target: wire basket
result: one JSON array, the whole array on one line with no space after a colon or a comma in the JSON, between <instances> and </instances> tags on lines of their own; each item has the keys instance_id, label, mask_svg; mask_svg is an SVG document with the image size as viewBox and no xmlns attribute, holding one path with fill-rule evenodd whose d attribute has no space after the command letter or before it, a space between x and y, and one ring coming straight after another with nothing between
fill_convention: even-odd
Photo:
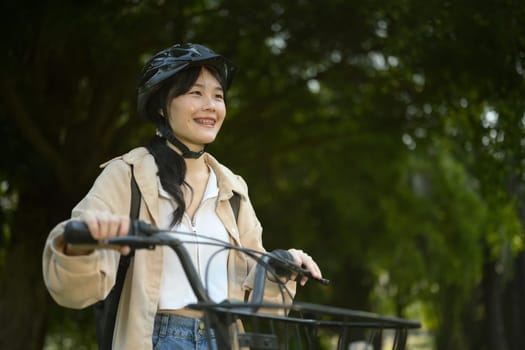
<instances>
[{"instance_id":1,"label":"wire basket","mask_svg":"<svg viewBox=\"0 0 525 350\"><path fill-rule=\"evenodd\" d=\"M291 305L273 304L238 304L234 303L222 304L208 304L198 303L190 307L205 311L206 316L216 330L217 341L219 348L242 349L334 349L357 350L373 350L386 349L385 334L390 334L391 349L399 350L405 349L409 329L420 328L419 322L398 318L381 316L366 312L307 303L295 303Z\"/></svg>"}]
</instances>

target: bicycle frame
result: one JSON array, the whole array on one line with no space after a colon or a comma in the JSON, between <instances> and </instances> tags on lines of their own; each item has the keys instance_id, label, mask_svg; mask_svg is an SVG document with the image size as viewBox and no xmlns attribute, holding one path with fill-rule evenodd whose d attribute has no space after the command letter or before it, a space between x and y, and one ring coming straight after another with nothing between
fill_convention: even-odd
<instances>
[{"instance_id":1,"label":"bicycle frame","mask_svg":"<svg viewBox=\"0 0 525 350\"><path fill-rule=\"evenodd\" d=\"M347 349L349 344L357 335L374 349L382 340L383 332L387 330L394 332L392 350L401 350L405 348L409 329L420 328L420 322L393 317L387 317L366 312L307 303L264 303L264 289L269 274L278 282L279 278L271 266L271 260L276 258L270 254L237 247L225 242L213 240L215 245L228 249L235 249L246 253L257 262L252 298L250 302L232 302L228 301L217 303L212 301L193 264L184 244L193 242L184 242L167 231L161 231L141 222L135 222L131 224L130 235L111 238L103 242L108 245L126 245L136 249L153 249L157 246L169 246L179 258L180 263L199 302L187 306L203 312L205 321L215 332L218 349L237 349L243 347L254 349L318 349L322 340L331 338L337 341L336 349ZM86 242L86 227L82 227L84 237L80 239L67 233L78 229L66 228L65 240L73 244L98 243L89 237Z\"/></svg>"}]
</instances>

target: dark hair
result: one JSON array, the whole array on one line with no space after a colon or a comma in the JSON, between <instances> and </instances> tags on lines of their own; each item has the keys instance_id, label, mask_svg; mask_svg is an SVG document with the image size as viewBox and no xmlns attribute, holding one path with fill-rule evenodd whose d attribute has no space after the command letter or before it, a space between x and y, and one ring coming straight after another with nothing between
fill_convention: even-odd
<instances>
[{"instance_id":1,"label":"dark hair","mask_svg":"<svg viewBox=\"0 0 525 350\"><path fill-rule=\"evenodd\" d=\"M153 155L158 168L158 176L163 187L174 199L177 205L173 215L173 219L171 225L177 224L182 220L186 207L182 190L182 186L185 185L192 191L191 186L185 182L186 166L184 159L180 154L172 150L166 143L166 138L156 135L152 139L147 147L148 151ZM208 69L218 81L223 89L225 96L226 94L225 82L221 78L215 68L207 66L190 66L165 82L155 95L152 96L148 102L146 111L157 126L171 131L168 118L169 105L172 99L189 91L198 78L203 68ZM162 114L158 112L162 109Z\"/></svg>"}]
</instances>

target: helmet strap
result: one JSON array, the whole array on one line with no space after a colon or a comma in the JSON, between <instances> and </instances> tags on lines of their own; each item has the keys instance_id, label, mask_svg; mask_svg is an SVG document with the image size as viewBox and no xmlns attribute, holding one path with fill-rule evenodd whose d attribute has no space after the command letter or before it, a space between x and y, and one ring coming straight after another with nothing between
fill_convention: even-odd
<instances>
[{"instance_id":1,"label":"helmet strap","mask_svg":"<svg viewBox=\"0 0 525 350\"><path fill-rule=\"evenodd\" d=\"M162 125L163 126L158 126L157 131L157 135L163 138L172 144L179 149L182 153L182 158L196 159L200 158L205 152L206 144L202 150L196 152L189 149L186 145L176 138L172 131L168 126Z\"/></svg>"}]
</instances>

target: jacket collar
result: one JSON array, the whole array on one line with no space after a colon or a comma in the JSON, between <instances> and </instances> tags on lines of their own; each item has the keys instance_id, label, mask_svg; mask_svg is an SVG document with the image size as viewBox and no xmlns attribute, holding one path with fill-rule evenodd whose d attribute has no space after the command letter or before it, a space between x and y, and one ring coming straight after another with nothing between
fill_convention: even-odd
<instances>
[{"instance_id":1,"label":"jacket collar","mask_svg":"<svg viewBox=\"0 0 525 350\"><path fill-rule=\"evenodd\" d=\"M144 201L155 223L159 224L160 220L159 215L159 203L158 199L159 193L157 176L158 168L153 157L144 146L132 150L122 156L122 159L128 164L133 165L134 175L141 192ZM247 190L242 179L236 175L229 169L221 164L209 153L205 153L204 156L207 163L214 171L217 178L217 183L219 188L218 199L222 201L228 200L232 197L234 192L245 198L248 198Z\"/></svg>"},{"instance_id":2,"label":"jacket collar","mask_svg":"<svg viewBox=\"0 0 525 350\"><path fill-rule=\"evenodd\" d=\"M247 197L247 193L246 189L243 185L243 181L240 180L239 176L234 174L231 170L221 164L209 153L205 153L204 156L207 163L213 170L215 173L217 178L219 190L219 200L228 200L232 197L234 192L246 198Z\"/></svg>"}]
</instances>

